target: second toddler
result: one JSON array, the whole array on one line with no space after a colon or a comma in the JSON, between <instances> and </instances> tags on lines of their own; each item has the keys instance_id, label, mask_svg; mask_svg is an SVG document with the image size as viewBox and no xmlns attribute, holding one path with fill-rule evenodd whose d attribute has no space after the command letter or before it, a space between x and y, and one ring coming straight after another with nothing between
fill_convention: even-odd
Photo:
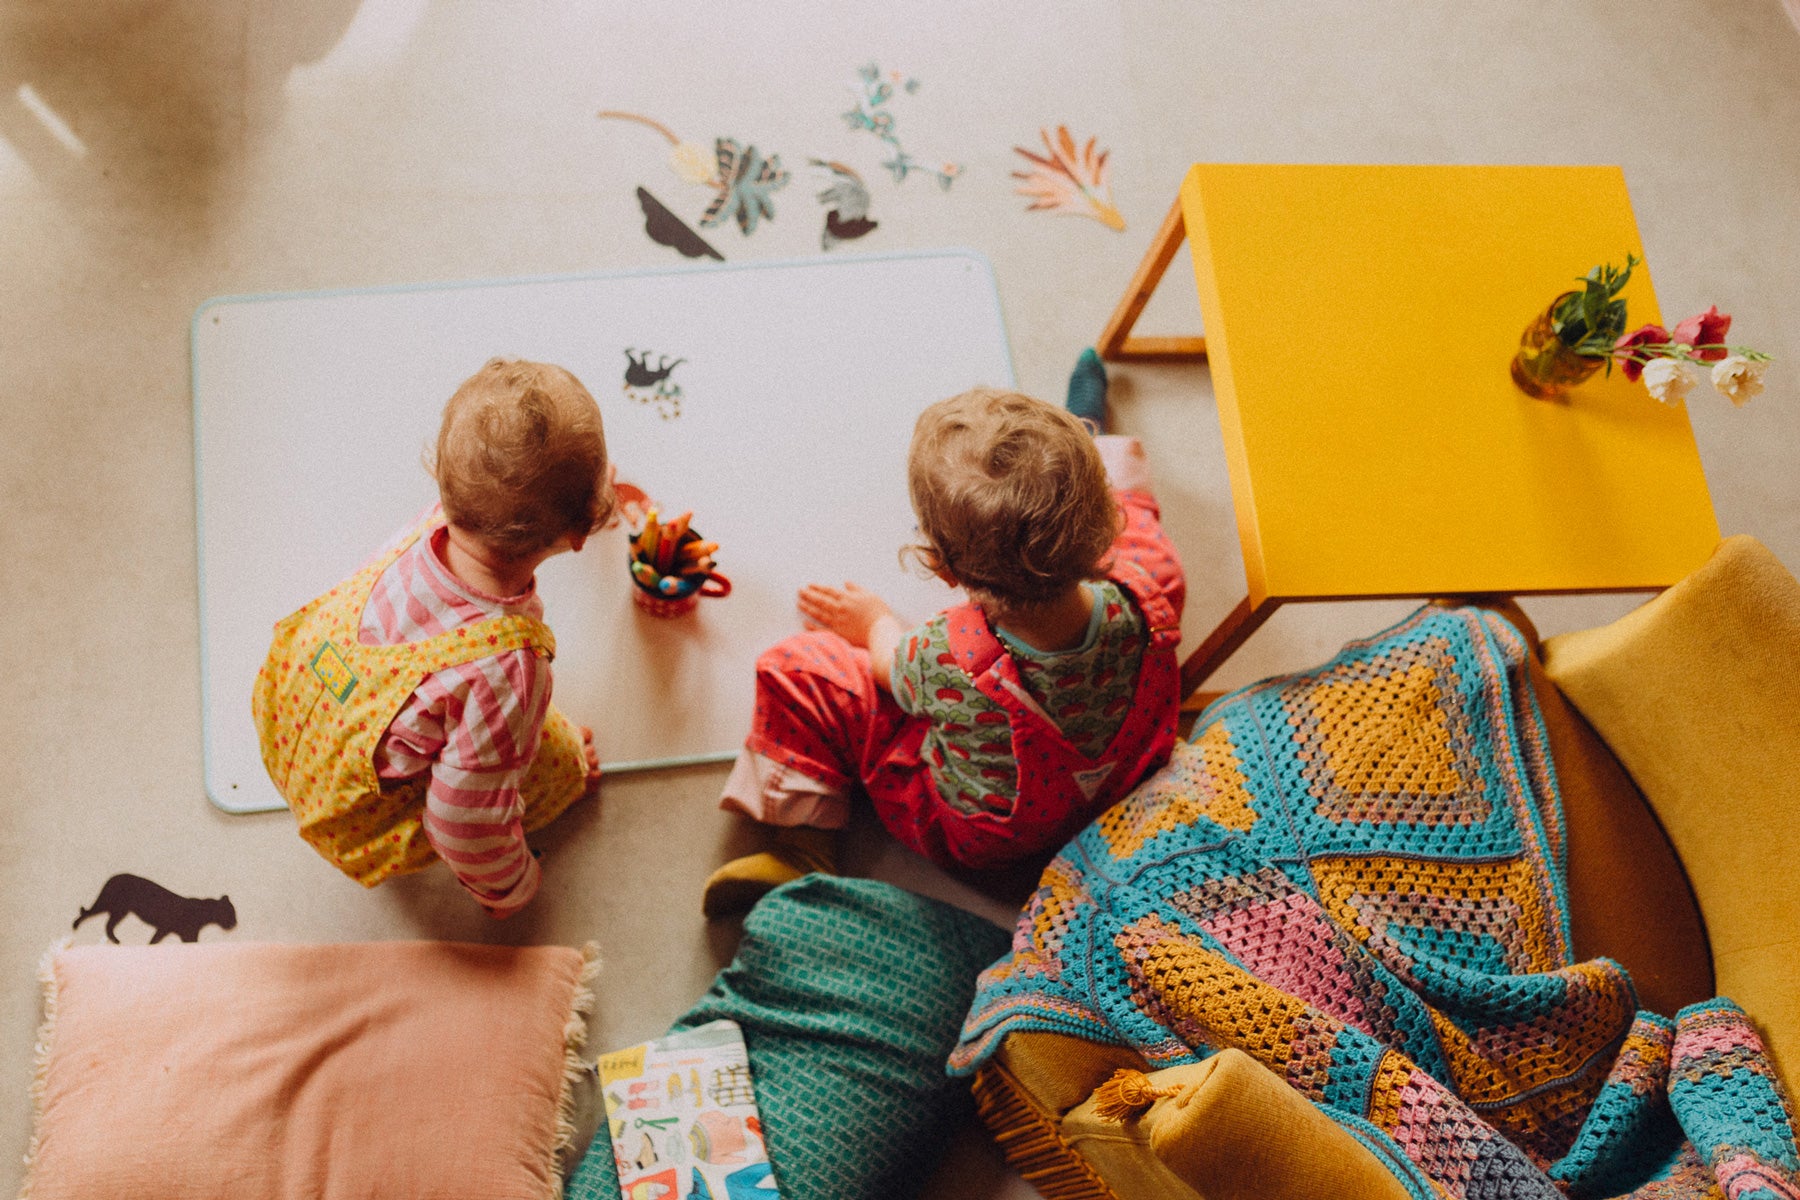
<instances>
[{"instance_id":1,"label":"second toddler","mask_svg":"<svg viewBox=\"0 0 1800 1200\"><path fill-rule=\"evenodd\" d=\"M553 640L536 591L535 569L552 555L576 551L611 517L615 503L600 414L593 397L571 373L551 364L494 358L459 387L445 406L432 466L441 499L356 574L281 622L254 691L254 711L266 768L297 818L302 835L320 854L365 886L445 860L460 884L494 917L522 909L538 889L541 870L524 836L550 821L593 785L600 772L591 732L572 723L551 704Z\"/></svg>"},{"instance_id":2,"label":"second toddler","mask_svg":"<svg viewBox=\"0 0 1800 1200\"><path fill-rule=\"evenodd\" d=\"M1173 546L1164 533L1136 439L1092 435L1071 413L1016 393L978 388L927 408L917 423L909 455L909 489L923 542L911 549L921 564L971 598L909 632L879 597L851 583L803 588L798 605L812 631L787 638L759 658L753 725L720 803L781 830L774 851L728 862L708 882L703 905L709 916L742 910L770 887L814 869L831 869L830 832L847 824L852 792L861 787L894 837L940 865L982 869L1012 863L1055 847L1166 761L1173 747L1179 706L1178 623L1186 587Z\"/></svg>"}]
</instances>

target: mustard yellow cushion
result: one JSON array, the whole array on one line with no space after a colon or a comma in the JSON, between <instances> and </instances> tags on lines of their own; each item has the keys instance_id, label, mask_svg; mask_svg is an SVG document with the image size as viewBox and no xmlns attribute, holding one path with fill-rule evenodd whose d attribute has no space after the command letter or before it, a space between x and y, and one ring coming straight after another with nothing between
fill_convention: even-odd
<instances>
[{"instance_id":1,"label":"mustard yellow cushion","mask_svg":"<svg viewBox=\"0 0 1800 1200\"><path fill-rule=\"evenodd\" d=\"M1142 1116L1118 1124L1099 1117L1092 1097L1066 1115L1062 1125L1064 1137L1101 1171L1119 1197L1193 1198L1197 1200L1266 1200L1284 1197L1355 1197L1359 1200L1406 1200L1411 1194L1374 1154L1261 1063L1240 1050L1226 1049L1201 1062L1150 1072L1146 1079L1158 1090L1175 1089L1175 1095L1158 1098Z\"/></svg>"},{"instance_id":2,"label":"mustard yellow cushion","mask_svg":"<svg viewBox=\"0 0 1800 1200\"><path fill-rule=\"evenodd\" d=\"M1202 1062L1148 1073L1153 1085L1180 1087L1179 1096L1160 1099L1139 1118L1118 1125L1097 1118L1090 1094L1122 1066L1140 1070L1145 1064L1131 1051L1053 1033L1015 1033L1006 1038L995 1057L977 1074L975 1089L982 1115L1011 1165L1051 1200L1117 1200L1257 1197L1261 1200L1308 1200L1329 1196L1401 1200L1410 1194L1369 1150L1268 1069L1239 1050L1225 1050Z\"/></svg>"},{"instance_id":3,"label":"mustard yellow cushion","mask_svg":"<svg viewBox=\"0 0 1800 1200\"><path fill-rule=\"evenodd\" d=\"M1792 882L1800 863L1800 583L1766 548L1749 536L1728 538L1698 571L1646 604L1607 626L1552 638L1544 644L1545 671L1615 753L1656 812L1686 869L1710 938L1717 989L1751 1014L1790 1090L1800 1077L1800 892Z\"/></svg>"}]
</instances>

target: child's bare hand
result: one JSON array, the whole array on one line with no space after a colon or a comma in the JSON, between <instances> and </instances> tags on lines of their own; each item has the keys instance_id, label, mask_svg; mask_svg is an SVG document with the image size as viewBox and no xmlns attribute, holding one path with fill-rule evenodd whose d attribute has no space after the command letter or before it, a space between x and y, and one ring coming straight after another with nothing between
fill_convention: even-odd
<instances>
[{"instance_id":1,"label":"child's bare hand","mask_svg":"<svg viewBox=\"0 0 1800 1200\"><path fill-rule=\"evenodd\" d=\"M586 778L589 783L597 781L601 776L600 762L592 730L582 725L580 729L582 740L583 752L587 770Z\"/></svg>"},{"instance_id":2,"label":"child's bare hand","mask_svg":"<svg viewBox=\"0 0 1800 1200\"><path fill-rule=\"evenodd\" d=\"M798 607L807 628L829 630L838 634L857 647L868 648L871 629L884 617L892 618L890 607L878 595L848 581L841 589L810 583L798 593Z\"/></svg>"}]
</instances>

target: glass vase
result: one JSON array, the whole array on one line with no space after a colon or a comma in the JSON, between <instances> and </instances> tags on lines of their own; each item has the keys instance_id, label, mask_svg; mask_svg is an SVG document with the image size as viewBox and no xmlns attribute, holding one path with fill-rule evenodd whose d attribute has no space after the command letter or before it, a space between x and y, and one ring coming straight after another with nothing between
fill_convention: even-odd
<instances>
[{"instance_id":1,"label":"glass vase","mask_svg":"<svg viewBox=\"0 0 1800 1200\"><path fill-rule=\"evenodd\" d=\"M1558 337L1552 323L1552 315L1563 301L1576 293L1567 291L1556 299L1528 325L1521 336L1519 348L1511 364L1511 376L1517 386L1527 394L1540 399L1554 399L1588 378L1603 366L1605 359L1578 354Z\"/></svg>"}]
</instances>

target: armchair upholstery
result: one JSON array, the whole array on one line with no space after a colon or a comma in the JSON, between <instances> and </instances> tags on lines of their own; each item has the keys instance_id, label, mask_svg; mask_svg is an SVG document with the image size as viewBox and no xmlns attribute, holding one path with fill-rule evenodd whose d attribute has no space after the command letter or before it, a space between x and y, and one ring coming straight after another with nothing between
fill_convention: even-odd
<instances>
[{"instance_id":1,"label":"armchair upholstery","mask_svg":"<svg viewBox=\"0 0 1800 1200\"><path fill-rule=\"evenodd\" d=\"M1545 672L1606 742L1649 801L1688 871L1710 941L1718 992L1741 1004L1758 1026L1789 1090L1800 1080L1800 896L1790 882L1800 858L1800 582L1755 538L1728 538L1699 571L1610 625L1553 638L1544 647ZM1617 879L1620 888L1634 888L1638 881L1630 873Z\"/></svg>"}]
</instances>

